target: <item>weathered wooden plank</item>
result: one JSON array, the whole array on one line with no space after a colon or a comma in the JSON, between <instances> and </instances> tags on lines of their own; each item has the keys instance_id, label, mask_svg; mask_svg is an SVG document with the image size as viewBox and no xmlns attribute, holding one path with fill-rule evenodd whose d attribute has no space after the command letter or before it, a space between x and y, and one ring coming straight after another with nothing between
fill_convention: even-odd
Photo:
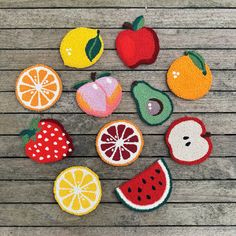
<instances>
[{"instance_id":1,"label":"weathered wooden plank","mask_svg":"<svg viewBox=\"0 0 236 236\"><path fill-rule=\"evenodd\" d=\"M25 68L31 65L40 63L48 65L56 69L71 69L71 68L64 66L58 50L0 50L0 70L5 70L16 69L20 70ZM211 69L236 69L235 60L235 50L198 50L204 57L208 65L210 65ZM87 70L127 70L128 68L124 66L116 54L116 50L106 50L100 60L94 65L92 69L90 68ZM138 69L151 70L164 70L168 68L172 61L183 54L184 50L161 50L159 54L160 54L157 60L154 64L150 65L142 65L138 67Z\"/></svg>"},{"instance_id":2,"label":"weathered wooden plank","mask_svg":"<svg viewBox=\"0 0 236 236\"><path fill-rule=\"evenodd\" d=\"M181 202L183 203L188 202L236 202L236 181L229 181L173 181L173 187L171 195L168 201L172 203ZM56 203L52 193L53 185L53 181L0 181L0 193L1 191L0 200L0 204L7 203ZM120 202L117 198L114 193L114 189L121 184L125 180L101 180L102 187L103 193L102 198L102 202ZM39 192L41 194L34 194ZM11 194L16 193L18 194Z\"/></svg>"},{"instance_id":3,"label":"weathered wooden plank","mask_svg":"<svg viewBox=\"0 0 236 236\"><path fill-rule=\"evenodd\" d=\"M129 236L142 236L144 235L149 236L153 236L157 235L157 231L159 236L173 235L178 236L196 236L200 235L209 236L231 236L236 234L236 227L232 226L226 227L219 226L211 227L171 227L155 227L157 226L149 227L125 227L72 227L11 227L1 227L0 230L1 235L8 236L18 236L22 235L27 236L40 236L44 235L51 236L77 236L79 232L79 234L85 236L97 235L110 236L118 236L122 235Z\"/></svg>"},{"instance_id":4,"label":"weathered wooden plank","mask_svg":"<svg viewBox=\"0 0 236 236\"><path fill-rule=\"evenodd\" d=\"M175 7L179 8L184 7L211 7L209 8L218 7L236 7L236 2L233 0L226 0L222 1L218 0L210 0L206 1L202 0L177 0L173 1L159 0L158 1L152 0L131 0L133 1L121 0L112 1L108 0L84 0L80 1L68 0L67 1L61 0L53 0L49 1L45 0L37 1L39 0L0 0L0 8L14 8L18 7L20 8L25 7L23 8L31 7L29 8L36 7L45 8L52 7L86 7L84 8L93 7L91 8L98 7L140 7L138 8L145 7L162 7L166 8L171 7Z\"/></svg>"},{"instance_id":5,"label":"weathered wooden plank","mask_svg":"<svg viewBox=\"0 0 236 236\"><path fill-rule=\"evenodd\" d=\"M0 157L20 157L25 156L21 138L16 136L0 136L0 151L1 149ZM235 156L236 151L236 147L235 143L236 135L231 135L223 136L225 135L219 136L212 136L213 147L214 145L212 156ZM168 156L168 151L166 145L164 142L164 135L144 135L145 144L142 152L142 156ZM73 155L78 157L87 156L97 156L95 148L95 143L96 135L73 135L72 137L75 148Z\"/></svg>"},{"instance_id":6,"label":"weathered wooden plank","mask_svg":"<svg viewBox=\"0 0 236 236\"><path fill-rule=\"evenodd\" d=\"M120 81L122 85L123 91L130 91L131 85L134 80L144 80L149 83L153 86L157 88L165 91L169 91L166 81L166 71L112 71L112 76L116 77ZM236 75L236 71L217 71L213 70L212 72L214 80L210 91L218 90L225 91L236 91L236 85L235 81ZM63 91L73 91L72 86L82 80L89 79L91 72L89 71L57 71L63 81ZM15 82L21 71L0 71L0 91L15 91Z\"/></svg>"},{"instance_id":7,"label":"weathered wooden plank","mask_svg":"<svg viewBox=\"0 0 236 236\"><path fill-rule=\"evenodd\" d=\"M162 49L169 48L185 48L189 49L191 48L196 49L203 48L228 48L236 48L236 41L234 40L236 36L236 31L233 29L159 29L154 31L156 31L160 40L161 47ZM70 30L66 29L0 29L0 49L48 49L59 48L63 36ZM100 31L104 41L104 45L106 49L115 49L115 40L117 35L120 30L116 29L104 29Z\"/></svg>"},{"instance_id":8,"label":"weathered wooden plank","mask_svg":"<svg viewBox=\"0 0 236 236\"><path fill-rule=\"evenodd\" d=\"M236 92L211 92L201 99L193 101L187 101L176 97L172 94L168 92L174 104L174 112L189 112L187 113L196 112L236 112ZM44 113L82 113L76 102L75 97L76 92L63 93L59 101L53 107L48 110L41 112ZM14 113L20 112L25 113L33 112L24 108L17 100L14 92L0 92L0 109L1 113L5 113L9 112ZM121 102L115 113L132 113L137 112L136 107L130 93L125 92L123 94Z\"/></svg>"},{"instance_id":9,"label":"weathered wooden plank","mask_svg":"<svg viewBox=\"0 0 236 236\"><path fill-rule=\"evenodd\" d=\"M142 156L168 156L168 151L166 145L164 142L164 135L144 135L145 144L142 152ZM229 135L225 136L212 136L212 141L214 146L212 156L235 156L236 151L235 140L236 135ZM80 135L78 136L76 135L72 137L75 148L73 155L78 157L85 156L97 156L95 148L95 141L96 135ZM0 149L1 151L0 156L5 157L24 156L24 152L22 142L20 137L12 136L0 136Z\"/></svg>"},{"instance_id":10,"label":"weathered wooden plank","mask_svg":"<svg viewBox=\"0 0 236 236\"><path fill-rule=\"evenodd\" d=\"M232 203L228 204L223 203L205 204L200 203L198 204L180 204L168 204L156 211L150 212L136 212L129 209L121 204L100 204L96 210L85 217L81 217L79 218L69 214L61 212L58 205L46 204L27 204L23 205L19 204L0 204L0 210L5 213L0 215L0 225L3 226L21 226L19 225L28 226L106 226L119 226L124 225L137 226L154 225L152 226L167 225L227 225L236 225L236 218L234 217L236 213L236 204Z\"/></svg>"},{"instance_id":11,"label":"weathered wooden plank","mask_svg":"<svg viewBox=\"0 0 236 236\"><path fill-rule=\"evenodd\" d=\"M164 134L172 121L185 115L181 114L175 114L166 122L163 125L150 128L150 127L140 120L136 114L115 114L107 118L101 119L86 115L86 114L23 114L0 114L0 134L19 134L23 129L27 129L32 119L40 116L42 118L50 118L55 119L59 121L63 124L69 134L97 134L98 131L104 124L114 120L118 120L123 119L130 120L139 126L143 134ZM236 114L226 113L225 114L219 113L214 114L210 113L198 113L200 114L192 113L188 113L187 116L194 116L202 119L206 126L208 131L214 134L236 134Z\"/></svg>"},{"instance_id":12,"label":"weathered wooden plank","mask_svg":"<svg viewBox=\"0 0 236 236\"><path fill-rule=\"evenodd\" d=\"M236 23L235 9L149 9L146 13L145 9L123 9L120 8L116 9L0 9L0 28L58 28L68 28L82 26L110 28L119 28L122 26L123 22L135 19L138 15L144 15L148 26L156 28L170 27L175 28L181 27L182 28L187 28L191 27L196 28L234 28Z\"/></svg>"},{"instance_id":13,"label":"weathered wooden plank","mask_svg":"<svg viewBox=\"0 0 236 236\"><path fill-rule=\"evenodd\" d=\"M129 166L125 167L115 167L109 166L101 161L99 157L89 158L90 157L76 158L68 158L62 161L53 164L41 165L32 161L27 158L15 158L0 158L0 180L41 180L39 179L47 180L55 180L56 176L63 170L71 166L80 165L89 167L99 175L101 179L129 179L138 173L142 171L156 160L160 158L139 158L136 162ZM169 158L165 158L171 172L173 179L192 180L218 179L225 180L236 179L236 163L235 158L213 158L213 157L197 166L185 166L177 164Z\"/></svg>"}]
</instances>

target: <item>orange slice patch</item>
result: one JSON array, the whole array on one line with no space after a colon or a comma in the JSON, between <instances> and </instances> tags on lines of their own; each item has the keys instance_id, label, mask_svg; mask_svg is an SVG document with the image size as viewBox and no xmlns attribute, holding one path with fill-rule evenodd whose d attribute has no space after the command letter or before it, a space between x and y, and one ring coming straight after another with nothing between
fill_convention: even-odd
<instances>
[{"instance_id":1,"label":"orange slice patch","mask_svg":"<svg viewBox=\"0 0 236 236\"><path fill-rule=\"evenodd\" d=\"M55 104L60 97L62 92L62 83L60 78L56 72L51 68L47 66L38 64L38 65L32 66L22 71L18 78L16 82L16 96L18 101L27 109L36 111L40 111L48 109Z\"/></svg>"}]
</instances>

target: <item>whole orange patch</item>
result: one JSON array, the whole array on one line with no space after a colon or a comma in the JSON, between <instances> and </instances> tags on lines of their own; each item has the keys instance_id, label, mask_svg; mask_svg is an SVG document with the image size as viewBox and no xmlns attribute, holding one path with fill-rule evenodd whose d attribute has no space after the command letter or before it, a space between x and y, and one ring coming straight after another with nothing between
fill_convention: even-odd
<instances>
[{"instance_id":1,"label":"whole orange patch","mask_svg":"<svg viewBox=\"0 0 236 236\"><path fill-rule=\"evenodd\" d=\"M199 68L197 65L188 54L180 57L173 62L170 67L167 73L167 83L171 91L177 96L184 99L191 100L195 100L200 98L207 94L211 87L212 81L212 75L209 66L205 64L204 60L200 55L196 53L194 59L200 64ZM201 65L203 69L201 69Z\"/></svg>"}]
</instances>

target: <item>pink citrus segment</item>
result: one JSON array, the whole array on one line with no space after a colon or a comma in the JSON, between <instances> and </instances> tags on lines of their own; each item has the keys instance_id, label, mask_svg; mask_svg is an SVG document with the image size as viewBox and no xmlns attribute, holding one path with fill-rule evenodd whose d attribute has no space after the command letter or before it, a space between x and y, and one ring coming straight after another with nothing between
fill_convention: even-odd
<instances>
[{"instance_id":1,"label":"pink citrus segment","mask_svg":"<svg viewBox=\"0 0 236 236\"><path fill-rule=\"evenodd\" d=\"M118 166L124 166L130 164L136 160L139 156L142 150L144 142L143 139L142 134L138 127L129 121L123 120L119 120L117 121L111 122L107 124L102 128L97 136L96 143L97 152L103 161L111 165Z\"/></svg>"}]
</instances>

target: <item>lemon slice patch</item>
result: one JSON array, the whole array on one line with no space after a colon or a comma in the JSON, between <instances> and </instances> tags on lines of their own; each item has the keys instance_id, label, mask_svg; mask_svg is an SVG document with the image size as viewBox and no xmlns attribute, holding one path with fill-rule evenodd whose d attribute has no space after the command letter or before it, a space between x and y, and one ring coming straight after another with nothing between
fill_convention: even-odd
<instances>
[{"instance_id":1,"label":"lemon slice patch","mask_svg":"<svg viewBox=\"0 0 236 236\"><path fill-rule=\"evenodd\" d=\"M65 169L60 174L56 179L54 183L54 195L56 200L61 208L65 211L70 214L81 216L87 214L96 209L101 200L102 192L100 181L97 175L93 171L86 167L80 166L76 166Z\"/></svg>"}]
</instances>

